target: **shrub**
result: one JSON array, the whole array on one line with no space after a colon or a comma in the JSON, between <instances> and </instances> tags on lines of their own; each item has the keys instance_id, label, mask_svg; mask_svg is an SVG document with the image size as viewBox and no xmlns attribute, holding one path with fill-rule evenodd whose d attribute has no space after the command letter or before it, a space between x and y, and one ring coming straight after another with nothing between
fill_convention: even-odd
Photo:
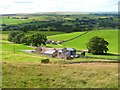
<instances>
[{"instance_id":1,"label":"shrub","mask_svg":"<svg viewBox=\"0 0 120 90\"><path fill-rule=\"evenodd\" d=\"M48 59L43 59L42 58L41 63L49 63L51 61Z\"/></svg>"}]
</instances>

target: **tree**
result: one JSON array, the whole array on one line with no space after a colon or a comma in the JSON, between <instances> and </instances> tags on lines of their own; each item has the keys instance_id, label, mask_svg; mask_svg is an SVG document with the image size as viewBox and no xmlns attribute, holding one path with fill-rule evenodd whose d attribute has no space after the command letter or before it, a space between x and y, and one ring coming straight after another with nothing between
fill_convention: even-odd
<instances>
[{"instance_id":1,"label":"tree","mask_svg":"<svg viewBox=\"0 0 120 90\"><path fill-rule=\"evenodd\" d=\"M97 36L96 36L92 38L91 38L87 44L88 52L93 54L100 55L105 53L109 50L108 49L107 47L109 43L108 42L103 39L105 38L101 38Z\"/></svg>"},{"instance_id":2,"label":"tree","mask_svg":"<svg viewBox=\"0 0 120 90\"><path fill-rule=\"evenodd\" d=\"M29 45L28 40L29 37L27 36L25 36L20 39L20 43L22 43L26 45Z\"/></svg>"},{"instance_id":3,"label":"tree","mask_svg":"<svg viewBox=\"0 0 120 90\"><path fill-rule=\"evenodd\" d=\"M11 41L12 42L15 36L21 32L11 32L8 36L8 41Z\"/></svg>"},{"instance_id":4,"label":"tree","mask_svg":"<svg viewBox=\"0 0 120 90\"><path fill-rule=\"evenodd\" d=\"M33 34L33 35L29 37L28 43L29 41L31 45L34 46L40 46L41 44L45 45L47 43L45 43L47 40L46 36L42 34L38 33L35 33L37 34Z\"/></svg>"},{"instance_id":5,"label":"tree","mask_svg":"<svg viewBox=\"0 0 120 90\"><path fill-rule=\"evenodd\" d=\"M21 38L25 37L24 32L23 34L22 32L18 34L13 38L13 42L19 44L21 43Z\"/></svg>"}]
</instances>

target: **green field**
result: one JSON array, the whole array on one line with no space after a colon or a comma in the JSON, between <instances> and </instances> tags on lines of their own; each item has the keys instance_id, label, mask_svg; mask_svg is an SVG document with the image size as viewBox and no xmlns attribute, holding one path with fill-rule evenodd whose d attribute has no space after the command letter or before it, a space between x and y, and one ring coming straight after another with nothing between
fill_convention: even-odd
<instances>
[{"instance_id":1,"label":"green field","mask_svg":"<svg viewBox=\"0 0 120 90\"><path fill-rule=\"evenodd\" d=\"M32 21L33 20L28 19L28 20L21 19L17 19L9 18L9 19L6 17L0 17L0 21L3 21L1 22L0 23L0 24L3 23L4 24L11 25L15 25L25 23Z\"/></svg>"},{"instance_id":2,"label":"green field","mask_svg":"<svg viewBox=\"0 0 120 90\"><path fill-rule=\"evenodd\" d=\"M78 38L68 42L63 43L63 45L65 45L67 47L72 47L78 49L76 50L80 50L87 49L86 44L89 40L91 38L95 36L98 36L103 38L107 41L109 42L108 49L109 47L109 52L112 53L118 53L118 30L94 30L96 31L91 31L86 34L85 34L82 36ZM67 40L76 36L85 32L73 32L75 33L70 33L66 34L58 35L49 36L48 39L53 40L59 40L57 41Z\"/></svg>"},{"instance_id":3,"label":"green field","mask_svg":"<svg viewBox=\"0 0 120 90\"><path fill-rule=\"evenodd\" d=\"M109 49L108 54L106 55L94 55L87 53L86 52L86 56L88 56L97 57L101 59L101 58L110 59L118 59L118 56L115 54L118 54L118 30L98 30L100 31L95 31L87 32L89 33L82 35L84 36L81 36L78 38L68 42L66 42L61 45L57 45L47 44L48 47L53 47L58 48L71 47L76 49L79 50L87 49L86 47L86 43L90 40L88 39L92 38L93 36L97 36L95 35L105 38L109 43L108 47ZM46 35L49 37L46 37L50 40L59 40L57 41L67 40L72 38L80 34L85 33L83 32L77 32L69 33L57 32L53 31L55 32L47 31L40 31L41 33ZM10 31L3 31L2 34L2 39L5 39L6 41L8 34L9 32L10 34ZM30 32L26 33L26 35L30 35L36 32L37 31L28 31Z\"/></svg>"}]
</instances>

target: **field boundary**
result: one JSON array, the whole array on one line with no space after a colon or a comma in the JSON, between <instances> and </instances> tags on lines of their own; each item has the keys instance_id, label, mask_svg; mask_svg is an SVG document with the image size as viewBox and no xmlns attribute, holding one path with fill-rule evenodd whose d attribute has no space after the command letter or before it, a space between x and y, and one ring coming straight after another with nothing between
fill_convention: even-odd
<instances>
[{"instance_id":1,"label":"field boundary","mask_svg":"<svg viewBox=\"0 0 120 90\"><path fill-rule=\"evenodd\" d=\"M91 61L93 60L89 61L77 61L79 62L75 61L70 62L68 61L69 62L64 62L64 64L73 64L86 63L120 63L120 61L119 60L115 61L98 61L100 60L96 61Z\"/></svg>"},{"instance_id":2,"label":"field boundary","mask_svg":"<svg viewBox=\"0 0 120 90\"><path fill-rule=\"evenodd\" d=\"M62 43L70 41L75 39L83 35L88 33L89 32L91 31L87 31L83 33L72 38L67 40L64 40Z\"/></svg>"}]
</instances>

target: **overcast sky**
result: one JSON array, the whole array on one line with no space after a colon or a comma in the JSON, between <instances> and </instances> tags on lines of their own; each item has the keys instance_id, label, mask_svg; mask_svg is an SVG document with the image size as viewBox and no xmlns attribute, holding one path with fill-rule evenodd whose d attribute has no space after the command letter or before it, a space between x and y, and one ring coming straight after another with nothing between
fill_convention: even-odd
<instances>
[{"instance_id":1,"label":"overcast sky","mask_svg":"<svg viewBox=\"0 0 120 90\"><path fill-rule=\"evenodd\" d=\"M65 11L70 12L103 12L118 11L118 4L119 0L0 0L0 14L5 14L22 13L28 13L45 12L67 12Z\"/></svg>"}]
</instances>

